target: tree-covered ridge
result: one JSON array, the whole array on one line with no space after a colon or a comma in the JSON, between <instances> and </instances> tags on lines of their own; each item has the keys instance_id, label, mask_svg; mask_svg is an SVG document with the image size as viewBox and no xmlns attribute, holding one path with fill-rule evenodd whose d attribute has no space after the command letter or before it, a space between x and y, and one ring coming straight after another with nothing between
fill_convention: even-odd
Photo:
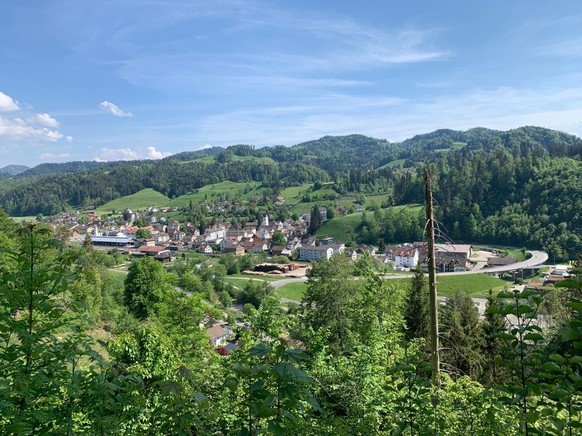
<instances>
[{"instance_id":1,"label":"tree-covered ridge","mask_svg":"<svg viewBox=\"0 0 582 436\"><path fill-rule=\"evenodd\" d=\"M57 163L43 163L18 174L18 178L23 178L39 176L44 176L54 174L74 173L91 171L103 167L113 167L120 164L116 162L80 161L71 161L73 162Z\"/></svg>"},{"instance_id":2,"label":"tree-covered ridge","mask_svg":"<svg viewBox=\"0 0 582 436\"><path fill-rule=\"evenodd\" d=\"M28 166L22 165L8 165L1 168L0 169L0 177L11 177L26 171L30 169Z\"/></svg>"},{"instance_id":3,"label":"tree-covered ridge","mask_svg":"<svg viewBox=\"0 0 582 436\"><path fill-rule=\"evenodd\" d=\"M316 201L333 201L343 196L382 195L386 198L379 207L423 202L423 187L419 169L428 164L434 181L435 200L444 235L459 240L504 243L509 240L515 245L546 249L558 258L572 256L580 249L582 229L580 209L582 170L581 165L582 141L575 136L538 127L523 127L504 132L480 128L465 131L441 130L411 138L401 143L394 143L358 135L327 137L290 147L279 146L256 149L249 145L237 145L224 149L216 148L183 154L158 161L117 162L104 165L95 170L3 181L0 185L0 204L10 215L51 215L72 207L92 207L149 188L157 191L169 198L179 197L202 187L228 180L235 182L258 182L273 194L273 202L281 189L319 181L303 197L309 211ZM381 240L391 244L394 232L382 214L376 213L363 226L359 238L375 245ZM385 164L396 160L405 164L392 167Z\"/></svg>"}]
</instances>

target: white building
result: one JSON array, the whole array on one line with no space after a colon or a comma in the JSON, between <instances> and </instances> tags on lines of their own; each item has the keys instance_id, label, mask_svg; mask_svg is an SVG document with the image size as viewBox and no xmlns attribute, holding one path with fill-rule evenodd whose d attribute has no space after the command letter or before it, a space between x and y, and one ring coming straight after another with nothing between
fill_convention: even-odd
<instances>
[{"instance_id":1,"label":"white building","mask_svg":"<svg viewBox=\"0 0 582 436\"><path fill-rule=\"evenodd\" d=\"M417 248L409 246L403 246L401 247L397 247L394 251L394 259L396 267L413 268L418 264L419 258L419 253Z\"/></svg>"},{"instance_id":2,"label":"white building","mask_svg":"<svg viewBox=\"0 0 582 436\"><path fill-rule=\"evenodd\" d=\"M317 261L323 258L329 260L334 252L333 248L330 246L325 246L302 246L300 250L300 260L312 262Z\"/></svg>"}]
</instances>

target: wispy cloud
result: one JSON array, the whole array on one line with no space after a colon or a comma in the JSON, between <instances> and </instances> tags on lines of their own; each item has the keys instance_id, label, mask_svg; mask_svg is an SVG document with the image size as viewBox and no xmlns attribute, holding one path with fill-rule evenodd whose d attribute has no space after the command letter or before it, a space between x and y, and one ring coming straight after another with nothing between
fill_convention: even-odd
<instances>
[{"instance_id":1,"label":"wispy cloud","mask_svg":"<svg viewBox=\"0 0 582 436\"><path fill-rule=\"evenodd\" d=\"M121 109L115 104L111 102L107 101L102 101L99 105L102 109L111 114L117 117L131 117L134 115L130 112L126 112Z\"/></svg>"},{"instance_id":2,"label":"wispy cloud","mask_svg":"<svg viewBox=\"0 0 582 436\"><path fill-rule=\"evenodd\" d=\"M582 37L576 38L568 39L561 41L542 46L539 50L539 53L543 55L557 56L568 57L582 57Z\"/></svg>"},{"instance_id":3,"label":"wispy cloud","mask_svg":"<svg viewBox=\"0 0 582 436\"><path fill-rule=\"evenodd\" d=\"M242 111L227 112L206 117L192 127L199 137L221 146L237 143L250 143L259 146L279 144L290 145L326 135L339 135L359 133L398 142L416 134L441 128L466 129L478 126L504 130L526 125L539 125L581 135L582 125L577 124L582 118L582 109L575 103L582 98L582 87L563 89L524 89L499 87L490 89L476 89L458 94L453 93L413 100L407 100L382 96L356 97L338 94L325 101L313 101L297 107L271 107ZM216 128L224 125L230 126L228 130Z\"/></svg>"},{"instance_id":4,"label":"wispy cloud","mask_svg":"<svg viewBox=\"0 0 582 436\"><path fill-rule=\"evenodd\" d=\"M104 35L112 45L124 53L123 62L112 62L112 67L128 82L138 87L158 89L180 94L238 89L241 94L246 86L262 87L267 91L274 93L312 88L331 88L370 85L374 80L350 77L355 73L376 71L399 66L447 60L453 56L453 52L439 42L445 29L434 27L394 26L378 27L343 16L294 9L269 2L234 1L221 8L202 6L199 12L180 11L185 2L174 2L172 8L159 11L159 23L154 26L136 24L129 29L115 32L114 36ZM178 39L163 37L171 26L184 26L187 22L193 28L201 28L199 18L209 16L221 18L211 31L192 32ZM145 16L137 13L138 21Z\"/></svg>"},{"instance_id":5,"label":"wispy cloud","mask_svg":"<svg viewBox=\"0 0 582 436\"><path fill-rule=\"evenodd\" d=\"M64 161L68 160L71 156L71 154L69 153L54 153L48 152L40 155L39 158L41 161L50 162Z\"/></svg>"},{"instance_id":6,"label":"wispy cloud","mask_svg":"<svg viewBox=\"0 0 582 436\"><path fill-rule=\"evenodd\" d=\"M52 128L59 128L59 122L48 114L44 113L42 114L37 114L27 119L29 123Z\"/></svg>"}]
</instances>

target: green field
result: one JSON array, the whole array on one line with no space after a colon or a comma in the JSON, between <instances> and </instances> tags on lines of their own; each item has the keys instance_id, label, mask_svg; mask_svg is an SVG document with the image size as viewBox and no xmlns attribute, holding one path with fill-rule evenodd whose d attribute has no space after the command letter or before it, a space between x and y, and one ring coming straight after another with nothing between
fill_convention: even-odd
<instances>
[{"instance_id":1,"label":"green field","mask_svg":"<svg viewBox=\"0 0 582 436\"><path fill-rule=\"evenodd\" d=\"M169 198L162 194L152 189L144 189L134 194L122 197L104 204L97 209L97 212L103 213L107 213L113 210L118 211L126 209L141 210L145 209L150 206L155 206L159 207L168 206L171 202Z\"/></svg>"},{"instance_id":2,"label":"green field","mask_svg":"<svg viewBox=\"0 0 582 436\"><path fill-rule=\"evenodd\" d=\"M36 222L36 216L25 216L21 217L11 217L14 221L21 222L28 221L32 222Z\"/></svg>"},{"instance_id":3,"label":"green field","mask_svg":"<svg viewBox=\"0 0 582 436\"><path fill-rule=\"evenodd\" d=\"M307 288L307 283L289 283L291 284L284 285L277 289L277 294L282 298L287 298L287 299L299 302L302 301L304 293Z\"/></svg>"},{"instance_id":4,"label":"green field","mask_svg":"<svg viewBox=\"0 0 582 436\"><path fill-rule=\"evenodd\" d=\"M346 243L351 242L357 235L356 229L361 222L362 212L359 213L349 214L326 221L323 224L316 233L316 237L332 237L337 240ZM421 212L423 208L419 205L414 204L406 206L396 206L392 207L393 210L398 211L405 208L416 211ZM371 196L368 200L376 201L382 199L384 196Z\"/></svg>"},{"instance_id":5,"label":"green field","mask_svg":"<svg viewBox=\"0 0 582 436\"><path fill-rule=\"evenodd\" d=\"M473 297L486 297L490 288L494 291L499 291L510 284L509 282L483 274L470 274L466 275L437 275L437 291L439 296L450 296L457 292L462 292ZM410 278L404 279L393 279L400 286L410 286Z\"/></svg>"},{"instance_id":6,"label":"green field","mask_svg":"<svg viewBox=\"0 0 582 436\"><path fill-rule=\"evenodd\" d=\"M302 196L314 185L310 184L306 184L304 185L291 187L287 188L280 192L280 195L285 198L284 204L289 205L300 203Z\"/></svg>"},{"instance_id":7,"label":"green field","mask_svg":"<svg viewBox=\"0 0 582 436\"><path fill-rule=\"evenodd\" d=\"M241 183L225 181L218 183L205 186L194 192L178 197L173 200L158 192L152 189L144 189L134 194L118 198L101 206L96 210L100 213L107 213L113 210L118 211L128 208L136 210L143 210L150 206L162 207L166 206L183 207L188 206L190 201L195 204L201 201L216 201L221 193L223 197L228 196L229 199L238 198L247 198L253 195L261 195L260 182L249 182Z\"/></svg>"},{"instance_id":8,"label":"green field","mask_svg":"<svg viewBox=\"0 0 582 436\"><path fill-rule=\"evenodd\" d=\"M351 242L356 236L356 228L361 222L362 213L354 213L329 220L323 223L323 224L316 233L316 237L332 237L336 240L346 243Z\"/></svg>"},{"instance_id":9,"label":"green field","mask_svg":"<svg viewBox=\"0 0 582 436\"><path fill-rule=\"evenodd\" d=\"M486 297L489 290L499 291L512 283L485 274L471 274L469 275L443 276L438 276L437 281L438 282L437 286L438 294L445 296L451 295L458 291L463 292L474 297Z\"/></svg>"},{"instance_id":10,"label":"green field","mask_svg":"<svg viewBox=\"0 0 582 436\"><path fill-rule=\"evenodd\" d=\"M496 292L501 290L510 284L509 282L489 276L485 274L470 274L468 275L457 275L455 276L439 275L437 279L438 285L437 284L438 295L443 296L449 296L459 291L471 296L472 297L486 297L490 288ZM282 286L277 289L277 293L280 297L289 299L295 301L302 301L303 295L307 288L307 283L293 283ZM387 279L388 284L393 284L399 287L406 287L410 286L410 278L401 278L397 279Z\"/></svg>"},{"instance_id":11,"label":"green field","mask_svg":"<svg viewBox=\"0 0 582 436\"><path fill-rule=\"evenodd\" d=\"M390 162L378 168L379 169L388 168L403 167L404 164L406 160L404 159L399 159Z\"/></svg>"},{"instance_id":12,"label":"green field","mask_svg":"<svg viewBox=\"0 0 582 436\"><path fill-rule=\"evenodd\" d=\"M253 195L259 195L261 191L258 189L261 184L260 182L238 182L224 181L222 182L205 186L200 188L194 192L180 196L170 202L170 206L183 207L188 206L190 201L194 204L203 201L217 201L220 193L224 198L227 194L229 199L239 198L244 198ZM245 190L249 189L250 191L245 194Z\"/></svg>"}]
</instances>

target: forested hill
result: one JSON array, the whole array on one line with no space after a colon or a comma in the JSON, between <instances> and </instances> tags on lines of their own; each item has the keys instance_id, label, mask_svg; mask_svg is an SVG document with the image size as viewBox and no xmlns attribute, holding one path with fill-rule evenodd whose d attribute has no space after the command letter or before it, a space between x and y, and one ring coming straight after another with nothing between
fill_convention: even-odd
<instances>
[{"instance_id":1,"label":"forested hill","mask_svg":"<svg viewBox=\"0 0 582 436\"><path fill-rule=\"evenodd\" d=\"M28 171L23 176L0 182L0 207L15 216L43 214L52 215L73 206L80 207L98 206L117 198L151 188L171 198L186 194L198 188L223 181L244 182L257 181L276 194L283 188L317 182L327 182L326 189L334 191L335 198L365 194L381 194L389 196L386 205L397 205L423 201L421 169L427 164L431 170L440 219L449 236L462 240L508 243L551 249L559 257L582 250L582 140L572 135L537 127L524 127L503 132L481 128L470 129L464 132L444 129L411 138L399 143L357 135L323 138L289 147L278 146L256 149L248 144L183 153L158 161L117 162L104 164L89 162L43 165ZM372 241L382 238L389 241L385 226L380 218L367 233ZM40 175L57 169L59 174Z\"/></svg>"},{"instance_id":2,"label":"forested hill","mask_svg":"<svg viewBox=\"0 0 582 436\"><path fill-rule=\"evenodd\" d=\"M17 174L19 174L29 169L29 167L22 165L7 165L7 166L0 168L0 178L9 177L11 177Z\"/></svg>"}]
</instances>

